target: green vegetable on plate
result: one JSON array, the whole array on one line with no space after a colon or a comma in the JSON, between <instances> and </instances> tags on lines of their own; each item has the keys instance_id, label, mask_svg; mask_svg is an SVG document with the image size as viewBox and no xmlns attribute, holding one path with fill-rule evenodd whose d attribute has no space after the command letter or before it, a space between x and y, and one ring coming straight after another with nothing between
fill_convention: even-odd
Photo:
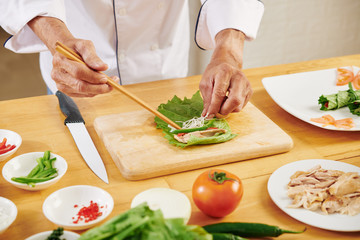
<instances>
[{"instance_id":1,"label":"green vegetable on plate","mask_svg":"<svg viewBox=\"0 0 360 240\"><path fill-rule=\"evenodd\" d=\"M33 187L36 186L33 184L43 182L53 179L57 176L57 169L53 167L53 162L57 159L55 158L50 158L50 151L45 151L43 157L41 157L37 159L36 160L38 164L31 170L27 176L17 177L13 177L10 179L16 182L27 184Z\"/></svg>"},{"instance_id":2,"label":"green vegetable on plate","mask_svg":"<svg viewBox=\"0 0 360 240\"><path fill-rule=\"evenodd\" d=\"M325 111L330 110L334 110L347 106L355 101L360 99L360 90L358 90L354 91L351 85L351 83L349 83L349 89L347 90L342 91L338 91L338 93L327 95L321 95L318 100L318 103L321 105L320 110L324 110Z\"/></svg>"},{"instance_id":3,"label":"green vegetable on plate","mask_svg":"<svg viewBox=\"0 0 360 240\"><path fill-rule=\"evenodd\" d=\"M53 230L53 232L45 239L48 240L63 240L59 237L63 235L64 231L65 230L61 227L56 228L58 229Z\"/></svg>"}]
</instances>

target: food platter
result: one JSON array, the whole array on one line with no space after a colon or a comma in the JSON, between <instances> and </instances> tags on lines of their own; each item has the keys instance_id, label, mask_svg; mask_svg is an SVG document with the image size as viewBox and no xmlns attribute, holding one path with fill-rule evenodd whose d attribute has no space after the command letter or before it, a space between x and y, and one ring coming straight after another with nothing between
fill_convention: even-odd
<instances>
[{"instance_id":1,"label":"food platter","mask_svg":"<svg viewBox=\"0 0 360 240\"><path fill-rule=\"evenodd\" d=\"M268 191L271 198L280 209L290 216L302 222L310 225L316 227L329 230L347 232L360 231L360 214L352 216L337 214L332 214L326 215L320 212L315 212L302 208L287 208L293 202L287 195L287 186L291 175L300 170L306 171L317 165L321 165L325 169L340 170L346 172L358 172L360 175L360 168L356 166L342 162L320 159L310 159L293 162L285 165L273 172L268 181Z\"/></svg>"},{"instance_id":2,"label":"food platter","mask_svg":"<svg viewBox=\"0 0 360 240\"><path fill-rule=\"evenodd\" d=\"M336 68L330 69L284 75L263 78L262 82L266 90L273 100L283 109L294 116L308 123L325 129L347 131L360 131L360 117L352 114L347 107L346 107L332 111L321 111L318 102L318 98L322 95L334 94L341 90L348 90L348 85L336 86L336 76L337 78ZM318 118L327 114L331 114L336 119L353 118L355 126L350 129L342 129L336 128L332 125L324 126L318 123L312 122L310 118ZM354 72L357 73L360 69L359 67L353 66Z\"/></svg>"}]
</instances>

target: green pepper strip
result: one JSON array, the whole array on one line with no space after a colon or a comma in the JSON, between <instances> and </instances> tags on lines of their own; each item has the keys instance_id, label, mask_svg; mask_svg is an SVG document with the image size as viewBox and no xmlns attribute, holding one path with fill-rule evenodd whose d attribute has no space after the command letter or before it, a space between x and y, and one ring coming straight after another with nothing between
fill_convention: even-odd
<instances>
[{"instance_id":1,"label":"green pepper strip","mask_svg":"<svg viewBox=\"0 0 360 240\"><path fill-rule=\"evenodd\" d=\"M29 178L34 177L40 170L40 165L39 164L35 166L27 176Z\"/></svg>"},{"instance_id":2,"label":"green pepper strip","mask_svg":"<svg viewBox=\"0 0 360 240\"><path fill-rule=\"evenodd\" d=\"M18 177L13 177L10 179L16 182L29 184L33 183L37 183L47 181L52 179L56 177L56 174L55 176L51 176L42 178L34 178Z\"/></svg>"},{"instance_id":3,"label":"green pepper strip","mask_svg":"<svg viewBox=\"0 0 360 240\"><path fill-rule=\"evenodd\" d=\"M169 132L174 134L183 133L187 133L196 131L200 131L208 129L216 119L212 119L208 121L204 126L196 128L184 129L177 129L173 131Z\"/></svg>"}]
</instances>

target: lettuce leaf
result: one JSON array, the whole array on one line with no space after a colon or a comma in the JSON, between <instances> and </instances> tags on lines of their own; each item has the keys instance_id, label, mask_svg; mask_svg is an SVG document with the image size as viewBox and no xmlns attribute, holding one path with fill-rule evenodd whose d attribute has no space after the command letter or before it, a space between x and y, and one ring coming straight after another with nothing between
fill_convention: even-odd
<instances>
[{"instance_id":1,"label":"lettuce leaf","mask_svg":"<svg viewBox=\"0 0 360 240\"><path fill-rule=\"evenodd\" d=\"M203 100L201 96L199 90L192 96L191 100L185 97L183 101L179 97L175 96L169 101L165 104L160 104L157 110L170 119L181 127L184 122L195 117L200 117L203 109ZM192 145L196 145L209 144L219 143L227 141L237 136L237 134L233 134L230 127L225 119L216 119L209 127L215 127L227 130L226 133L204 138L199 138L192 135L187 144L179 142L174 138L174 134L170 132L172 128L169 128L167 123L157 117L154 118L158 128L162 129L165 135L164 137L169 140L169 143L179 147L184 147Z\"/></svg>"},{"instance_id":2,"label":"lettuce leaf","mask_svg":"<svg viewBox=\"0 0 360 240\"><path fill-rule=\"evenodd\" d=\"M180 218L168 219L164 219L161 210L151 210L146 202L119 215L114 217L103 224L87 231L80 236L79 240L106 240L110 239L115 240L151 240L155 239L162 240L185 239L207 240L211 240L212 236L204 230L201 226L195 225L185 225L184 219Z\"/></svg>"}]
</instances>

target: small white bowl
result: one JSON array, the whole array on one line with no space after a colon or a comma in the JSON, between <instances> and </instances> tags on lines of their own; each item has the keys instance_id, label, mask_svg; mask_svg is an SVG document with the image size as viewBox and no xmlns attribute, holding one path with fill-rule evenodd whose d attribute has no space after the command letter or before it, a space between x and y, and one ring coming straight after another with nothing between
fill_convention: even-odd
<instances>
[{"instance_id":1,"label":"small white bowl","mask_svg":"<svg viewBox=\"0 0 360 240\"><path fill-rule=\"evenodd\" d=\"M8 144L15 145L16 147L10 151L7 152L3 154L0 154L0 162L3 161L8 158L16 152L20 146L22 142L22 140L21 136L17 133L10 130L0 129L0 144L5 137L7 140L6 144Z\"/></svg>"},{"instance_id":2,"label":"small white bowl","mask_svg":"<svg viewBox=\"0 0 360 240\"><path fill-rule=\"evenodd\" d=\"M42 232L31 236L25 239L26 240L46 240L47 238L53 231L45 231L47 232ZM78 234L73 232L67 231L64 230L63 235L60 236L60 239L72 240L76 240L81 236Z\"/></svg>"},{"instance_id":3,"label":"small white bowl","mask_svg":"<svg viewBox=\"0 0 360 240\"><path fill-rule=\"evenodd\" d=\"M89 228L94 226L105 219L112 212L114 205L113 199L109 193L102 189L97 187L85 185L77 185L63 188L53 193L46 198L43 204L43 212L46 218L58 226L73 230L80 230ZM77 218L77 214L82 207L88 207L90 204L90 200L99 205L99 210L103 214L97 218L86 223L82 220L77 223L73 223Z\"/></svg>"},{"instance_id":4,"label":"small white bowl","mask_svg":"<svg viewBox=\"0 0 360 240\"><path fill-rule=\"evenodd\" d=\"M1 234L6 231L7 228L15 221L17 214L17 208L15 204L13 202L6 198L2 197L0 197L0 234Z\"/></svg>"},{"instance_id":5,"label":"small white bowl","mask_svg":"<svg viewBox=\"0 0 360 240\"><path fill-rule=\"evenodd\" d=\"M151 210L156 210L160 209L162 212L165 219L176 218L183 218L186 225L189 220L191 215L191 205L190 201L187 196L183 193L179 191L173 189L167 188L151 188L136 195L133 199L131 203L131 208L133 208L145 202L146 202Z\"/></svg>"},{"instance_id":6,"label":"small white bowl","mask_svg":"<svg viewBox=\"0 0 360 240\"><path fill-rule=\"evenodd\" d=\"M62 176L66 173L67 169L67 163L65 159L60 156L56 154L51 153L50 157L52 158L56 157L56 159L53 163L53 165L58 171L58 176L50 180L44 182L36 183L34 187L23 183L19 183L11 180L12 177L16 177L27 176L32 169L37 165L36 159L44 156L44 152L32 152L17 156L7 162L4 166L2 170L2 174L5 180L17 187L23 189L33 191L41 190L46 188L54 184L60 180Z\"/></svg>"}]
</instances>

